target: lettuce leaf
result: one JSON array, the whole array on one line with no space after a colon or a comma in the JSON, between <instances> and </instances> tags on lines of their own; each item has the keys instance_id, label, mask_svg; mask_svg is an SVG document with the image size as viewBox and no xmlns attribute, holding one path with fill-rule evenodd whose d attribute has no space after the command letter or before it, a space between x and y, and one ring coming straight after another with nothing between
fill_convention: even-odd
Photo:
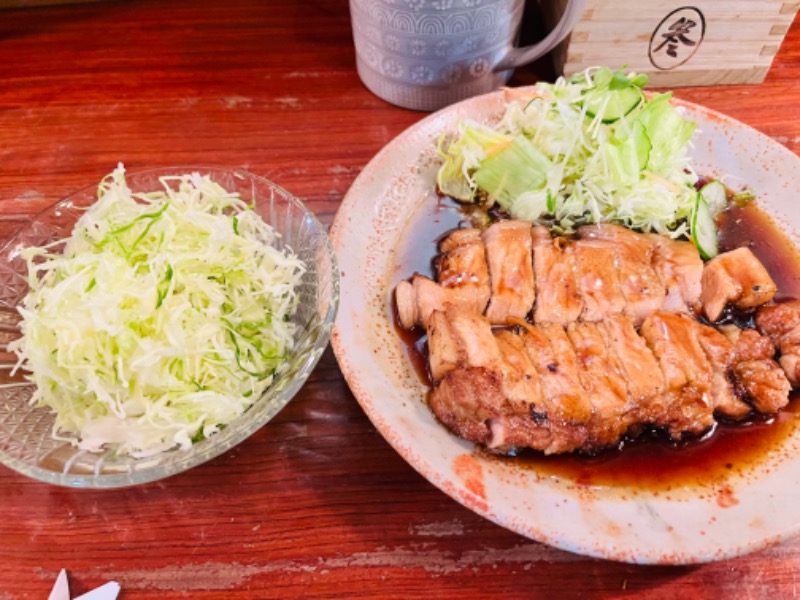
<instances>
[{"instance_id":1,"label":"lettuce leaf","mask_svg":"<svg viewBox=\"0 0 800 600\"><path fill-rule=\"evenodd\" d=\"M510 141L510 137L486 126L467 122L459 124L460 136L446 147L447 140L444 136L440 137L438 147L439 154L445 160L437 175L437 184L440 192L462 202L469 202L474 199L477 188L469 173L478 167L486 156L487 149L500 146Z\"/></svg>"},{"instance_id":2,"label":"lettuce leaf","mask_svg":"<svg viewBox=\"0 0 800 600\"><path fill-rule=\"evenodd\" d=\"M551 83L538 83L532 91L515 95L517 99L508 103L501 119L493 126L459 124L459 133L452 143L441 142L440 151L445 160L438 174L439 190L467 203L486 196L500 204L513 218L545 222L566 233L585 222L610 221L642 231L652 231L678 237L686 235L695 200L694 185L698 179L690 164L687 151L696 125L671 103L671 94L654 94L649 99L642 89L646 76L600 67Z\"/></svg>"},{"instance_id":3,"label":"lettuce leaf","mask_svg":"<svg viewBox=\"0 0 800 600\"><path fill-rule=\"evenodd\" d=\"M503 148L487 156L473 176L478 188L486 192L503 207L507 209L523 194L540 190L546 181L551 162L540 150L522 135L517 135Z\"/></svg>"}]
</instances>

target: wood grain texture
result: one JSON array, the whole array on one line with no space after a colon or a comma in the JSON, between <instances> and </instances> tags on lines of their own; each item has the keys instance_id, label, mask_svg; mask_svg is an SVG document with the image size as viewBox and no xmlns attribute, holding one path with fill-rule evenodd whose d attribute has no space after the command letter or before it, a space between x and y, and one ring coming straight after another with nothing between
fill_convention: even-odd
<instances>
[{"instance_id":1,"label":"wood grain texture","mask_svg":"<svg viewBox=\"0 0 800 600\"><path fill-rule=\"evenodd\" d=\"M524 539L474 515L431 486L399 457L369 423L345 383L329 350L306 386L274 420L233 451L182 475L130 489L100 492L57 488L30 481L0 466L0 600L45 598L60 567L69 568L74 596L113 578L124 587L120 599L354 598L558 598L792 597L796 592L800 539L736 560L695 567L641 567L583 558ZM2 11L0 15L0 237L12 233L38 211L75 189L93 184L122 160L131 169L174 164L211 164L242 167L270 178L298 195L328 224L356 175L386 143L425 115L390 106L369 93L356 78L347 1L133 0ZM800 149L800 29L795 21L763 85L681 89L676 95L728 114L765 132L797 153ZM516 73L513 84L527 84L547 74L547 65L539 63Z\"/></svg>"},{"instance_id":2,"label":"wood grain texture","mask_svg":"<svg viewBox=\"0 0 800 600\"><path fill-rule=\"evenodd\" d=\"M698 0L687 6L665 4L656 0L646 0L633 5L629 2L614 0L588 0L582 17L567 40L561 43L553 54L557 72L569 75L599 64L626 64L631 69L648 74L653 85L672 86L761 83L796 13L797 5L777 0L742 0L735 2L718 2L714 0ZM687 62L670 61L663 51L654 57L648 55L652 35L662 42L662 36L670 22L663 24L661 20L680 9L679 16L694 20L687 38L693 41L692 48L678 44L678 55ZM556 0L547 4L546 21L554 25L566 6L567 0ZM660 68L654 67L654 59Z\"/></svg>"}]
</instances>

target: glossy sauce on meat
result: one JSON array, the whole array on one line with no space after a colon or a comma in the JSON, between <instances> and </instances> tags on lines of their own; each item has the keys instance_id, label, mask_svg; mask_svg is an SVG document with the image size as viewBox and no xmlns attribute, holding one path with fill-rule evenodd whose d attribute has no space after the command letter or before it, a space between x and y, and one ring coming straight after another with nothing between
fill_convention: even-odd
<instances>
[{"instance_id":1,"label":"glossy sauce on meat","mask_svg":"<svg viewBox=\"0 0 800 600\"><path fill-rule=\"evenodd\" d=\"M793 392L789 406L776 415L755 417L749 421L717 424L712 434L698 439L675 444L656 432L647 432L635 440L626 441L622 450L611 449L594 456L571 454L546 456L539 452L525 451L514 457L488 455L494 460L508 461L524 468L534 469L544 476L555 476L581 484L668 490L675 487L723 480L730 472L741 471L759 463L770 450L779 446L794 430L800 417L800 392ZM754 202L741 207L733 207L719 217L721 252L747 245L767 268L778 286L777 300L800 298L800 252L787 237ZM431 276L433 261L438 254L437 242L451 229L469 225L469 219L458 204L446 198L424 204L408 226L401 245L397 249L397 263L389 281L390 289L416 271ZM397 335L403 340L411 363L424 385L432 386L427 367L424 329L420 327L407 331L397 326ZM736 323L740 326L752 326L750 315L727 310L723 321Z\"/></svg>"}]
</instances>

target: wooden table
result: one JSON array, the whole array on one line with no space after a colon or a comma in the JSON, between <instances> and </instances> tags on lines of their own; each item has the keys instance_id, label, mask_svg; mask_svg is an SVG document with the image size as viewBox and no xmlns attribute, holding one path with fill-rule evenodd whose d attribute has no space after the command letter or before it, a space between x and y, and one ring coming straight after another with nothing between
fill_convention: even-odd
<instances>
[{"instance_id":1,"label":"wooden table","mask_svg":"<svg viewBox=\"0 0 800 600\"><path fill-rule=\"evenodd\" d=\"M0 467L0 599L45 598L60 568L69 568L74 596L114 578L124 587L121 598L454 597L785 597L796 594L796 574L800 565L800 538L741 559L695 567L642 567L580 557L527 540L476 516L433 487L401 459L370 424L345 383L332 353L328 350L307 385L278 417L234 450L209 463L163 481L117 491L88 491L47 486ZM125 1L0 11L0 237L10 234L40 210L73 190L96 182L122 160L129 169L178 164L214 164L244 167L294 191L329 225L350 184L375 153L424 114L393 108L366 91L356 75L346 0ZM800 149L800 28L796 22L763 86L681 89L677 96L724 112L763 131L796 152ZM541 63L517 72L514 83L530 83L548 69Z\"/></svg>"}]
</instances>

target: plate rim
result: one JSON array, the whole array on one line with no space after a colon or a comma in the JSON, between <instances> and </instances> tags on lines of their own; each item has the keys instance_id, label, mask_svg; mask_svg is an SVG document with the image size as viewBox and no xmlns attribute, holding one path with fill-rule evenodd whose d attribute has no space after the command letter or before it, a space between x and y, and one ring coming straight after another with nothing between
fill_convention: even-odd
<instances>
[{"instance_id":1,"label":"plate rim","mask_svg":"<svg viewBox=\"0 0 800 600\"><path fill-rule=\"evenodd\" d=\"M678 554L667 551L657 554L644 555L634 552L629 554L563 539L554 540L536 529L526 528L489 509L485 502L467 490L452 485L446 476L418 454L405 446L397 435L390 435L384 430L385 426L371 398L363 390L357 367L350 364L342 335L347 312L340 309L331 337L332 348L350 389L372 424L389 444L407 463L430 483L469 510L500 526L532 540L550 545L559 549L592 557L638 564L682 565L697 564L729 559L776 545L800 533L800 519L777 534L754 536L748 542L738 546L732 545L722 549L711 542L706 549ZM381 162L394 153L407 138L426 131L433 122L448 116L457 121L459 112L479 102L502 101L503 90L498 90L456 103L424 117L401 132L380 149L361 171L344 197L330 229L330 236L335 252L340 253L347 232L346 213ZM706 119L744 131L760 139L769 149L800 165L800 157L776 140L753 127L719 111L673 96L672 103L701 115ZM448 435L456 442L467 447L475 446L452 434L439 424L443 435ZM535 86L516 88L524 91ZM483 113L475 119L487 118Z\"/></svg>"}]
</instances>

